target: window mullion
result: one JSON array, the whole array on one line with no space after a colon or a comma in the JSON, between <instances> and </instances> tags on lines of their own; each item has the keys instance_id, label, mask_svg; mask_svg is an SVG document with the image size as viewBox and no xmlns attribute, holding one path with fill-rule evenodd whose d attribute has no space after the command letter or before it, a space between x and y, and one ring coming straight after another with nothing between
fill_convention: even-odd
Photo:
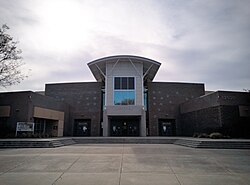
<instances>
[{"instance_id":1,"label":"window mullion","mask_svg":"<svg viewBox=\"0 0 250 185\"><path fill-rule=\"evenodd\" d=\"M120 88L122 91L122 77L119 77L120 81Z\"/></svg>"}]
</instances>

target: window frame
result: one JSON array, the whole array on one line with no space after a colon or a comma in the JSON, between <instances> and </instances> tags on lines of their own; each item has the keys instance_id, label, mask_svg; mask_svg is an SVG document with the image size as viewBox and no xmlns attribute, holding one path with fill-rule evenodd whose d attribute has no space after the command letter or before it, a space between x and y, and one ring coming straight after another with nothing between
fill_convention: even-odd
<instances>
[{"instance_id":1,"label":"window frame","mask_svg":"<svg viewBox=\"0 0 250 185\"><path fill-rule=\"evenodd\" d=\"M121 106L126 105L136 105L136 77L134 76L114 76L113 79L113 105L117 105L115 103L115 92L118 91L116 92L121 91L119 92L123 91L127 91L129 92L133 91L134 93L134 104L124 104ZM127 88L125 89L122 88L122 78L127 78ZM134 81L133 88L134 89L129 89L129 80L130 82L129 78L133 78L133 83ZM116 89L115 85L116 79L116 78L120 78L120 81L119 88Z\"/></svg>"}]
</instances>

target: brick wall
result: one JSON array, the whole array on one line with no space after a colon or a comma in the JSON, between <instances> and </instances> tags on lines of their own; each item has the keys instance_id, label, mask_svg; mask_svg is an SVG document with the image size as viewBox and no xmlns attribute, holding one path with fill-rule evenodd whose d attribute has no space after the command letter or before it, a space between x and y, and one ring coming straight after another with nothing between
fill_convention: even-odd
<instances>
[{"instance_id":1,"label":"brick wall","mask_svg":"<svg viewBox=\"0 0 250 185\"><path fill-rule=\"evenodd\" d=\"M176 125L177 135L181 134L180 120L180 116L179 105L184 102L189 100L200 96L205 94L204 89L204 84L182 83L160 82L150 82L147 84L148 88L148 117L149 135L154 136L159 135L158 128L158 119L176 119Z\"/></svg>"},{"instance_id":2,"label":"brick wall","mask_svg":"<svg viewBox=\"0 0 250 185\"><path fill-rule=\"evenodd\" d=\"M181 117L181 125L182 135L185 136L193 136L194 133L209 133L219 131L221 130L222 125L220 117L220 113L221 109L220 106L215 106L217 107L211 107L195 111L182 114Z\"/></svg>"},{"instance_id":3,"label":"brick wall","mask_svg":"<svg viewBox=\"0 0 250 185\"><path fill-rule=\"evenodd\" d=\"M7 122L7 125L10 130L9 129L10 134L14 135L15 133L16 127L16 123L19 122L32 122L34 121L33 114L34 108L35 106L49 109L54 110L65 112L65 118L67 121L68 110L68 106L62 102L55 99L54 98L42 95L29 91L24 91L22 92L16 92L0 93L0 106L10 106L10 114L8 118L6 118Z\"/></svg>"},{"instance_id":4,"label":"brick wall","mask_svg":"<svg viewBox=\"0 0 250 185\"><path fill-rule=\"evenodd\" d=\"M64 133L69 136L73 134L74 124L74 120L79 119L91 119L91 136L100 136L101 110L102 97L101 90L102 84L98 82L83 82L81 83L73 83L51 84L46 84L45 95L50 96L69 104L69 121L65 126Z\"/></svg>"},{"instance_id":5,"label":"brick wall","mask_svg":"<svg viewBox=\"0 0 250 185\"><path fill-rule=\"evenodd\" d=\"M213 132L219 132L232 137L236 137L250 138L250 120L248 116L244 118L239 116L239 111L238 106L221 105L221 106L212 107L203 109L182 114L181 117L181 122L182 132L184 136L191 136L195 133L205 133L209 134Z\"/></svg>"}]
</instances>

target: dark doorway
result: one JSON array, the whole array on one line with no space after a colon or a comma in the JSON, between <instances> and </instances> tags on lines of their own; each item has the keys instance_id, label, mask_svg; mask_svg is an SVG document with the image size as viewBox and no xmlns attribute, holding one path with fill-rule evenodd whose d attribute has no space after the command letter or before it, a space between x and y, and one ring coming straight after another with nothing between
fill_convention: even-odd
<instances>
[{"instance_id":1,"label":"dark doorway","mask_svg":"<svg viewBox=\"0 0 250 185\"><path fill-rule=\"evenodd\" d=\"M13 131L10 126L9 124L8 126L8 117L0 117L0 138L4 137L8 137L8 135L12 136L10 134L12 131L13 135L13 137L15 132L14 128Z\"/></svg>"},{"instance_id":2,"label":"dark doorway","mask_svg":"<svg viewBox=\"0 0 250 185\"><path fill-rule=\"evenodd\" d=\"M139 130L140 117L112 117L109 119L110 123L110 135L113 136L139 136L139 134L140 128Z\"/></svg>"},{"instance_id":3,"label":"dark doorway","mask_svg":"<svg viewBox=\"0 0 250 185\"><path fill-rule=\"evenodd\" d=\"M89 119L78 119L74 121L74 136L90 136L91 126L91 120Z\"/></svg>"},{"instance_id":4,"label":"dark doorway","mask_svg":"<svg viewBox=\"0 0 250 185\"><path fill-rule=\"evenodd\" d=\"M241 117L240 116L239 121L235 121L232 128L233 128L232 131L232 137L237 138L243 138L250 139L250 117ZM224 134L227 135L227 133Z\"/></svg>"},{"instance_id":5,"label":"dark doorway","mask_svg":"<svg viewBox=\"0 0 250 185\"><path fill-rule=\"evenodd\" d=\"M175 120L173 119L159 119L158 124L159 122L159 135L162 136L175 136L176 134L176 127Z\"/></svg>"}]
</instances>

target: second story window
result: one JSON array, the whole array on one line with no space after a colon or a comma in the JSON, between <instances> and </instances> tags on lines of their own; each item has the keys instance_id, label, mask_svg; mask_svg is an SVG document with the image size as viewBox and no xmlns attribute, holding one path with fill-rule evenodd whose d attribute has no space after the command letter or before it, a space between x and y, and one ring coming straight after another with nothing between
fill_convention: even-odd
<instances>
[{"instance_id":1,"label":"second story window","mask_svg":"<svg viewBox=\"0 0 250 185\"><path fill-rule=\"evenodd\" d=\"M117 90L133 90L135 89L134 82L134 77L115 77L114 80L114 89Z\"/></svg>"},{"instance_id":2,"label":"second story window","mask_svg":"<svg viewBox=\"0 0 250 185\"><path fill-rule=\"evenodd\" d=\"M114 105L134 105L135 103L135 81L134 77L115 77L114 80Z\"/></svg>"}]
</instances>

